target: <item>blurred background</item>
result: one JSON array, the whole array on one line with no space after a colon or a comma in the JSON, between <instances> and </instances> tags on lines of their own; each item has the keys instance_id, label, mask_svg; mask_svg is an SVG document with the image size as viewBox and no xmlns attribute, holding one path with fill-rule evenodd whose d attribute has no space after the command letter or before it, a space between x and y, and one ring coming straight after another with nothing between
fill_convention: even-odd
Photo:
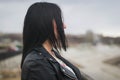
<instances>
[{"instance_id":1,"label":"blurred background","mask_svg":"<svg viewBox=\"0 0 120 80\"><path fill-rule=\"evenodd\" d=\"M61 7L64 19L64 22L67 27L65 30L68 39L69 45L67 52L62 51L61 54L66 58L72 62L77 66L78 66L81 71L95 80L120 80L120 31L119 33L120 27L120 0L0 0L0 80L20 80L20 67L22 48L22 34L24 18L27 10L32 3L37 2L44 1L56 3Z\"/></svg>"}]
</instances>

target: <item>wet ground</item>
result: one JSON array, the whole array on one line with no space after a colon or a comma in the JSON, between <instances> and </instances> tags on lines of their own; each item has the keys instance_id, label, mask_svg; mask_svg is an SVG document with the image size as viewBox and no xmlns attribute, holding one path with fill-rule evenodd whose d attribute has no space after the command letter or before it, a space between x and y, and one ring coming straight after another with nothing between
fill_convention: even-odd
<instances>
[{"instance_id":1,"label":"wet ground","mask_svg":"<svg viewBox=\"0 0 120 80\"><path fill-rule=\"evenodd\" d=\"M83 44L81 44L76 47L69 48L69 50L63 54L66 58L72 60L70 61L77 63L80 69L80 70L84 72L93 78L95 79L93 80L120 80L120 67L117 65L110 64L112 63L116 64L120 64L120 58L117 57L120 57L120 47L113 45L110 46L106 45L102 45L100 44L96 46L94 46Z\"/></svg>"}]
</instances>

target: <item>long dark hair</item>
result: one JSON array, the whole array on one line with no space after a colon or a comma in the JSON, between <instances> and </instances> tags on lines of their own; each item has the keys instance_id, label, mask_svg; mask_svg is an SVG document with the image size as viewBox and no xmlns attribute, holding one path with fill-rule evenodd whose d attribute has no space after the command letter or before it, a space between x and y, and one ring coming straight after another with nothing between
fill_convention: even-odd
<instances>
[{"instance_id":1,"label":"long dark hair","mask_svg":"<svg viewBox=\"0 0 120 80\"><path fill-rule=\"evenodd\" d=\"M43 42L44 43L48 38L49 40L52 44L54 48L61 50L62 49L66 51L67 47L67 42L63 27L62 13L61 10L58 5L54 4L55 3L41 2L37 2L33 4L29 7L29 8L26 15L24 20L23 37L23 52L21 64L21 69L22 67L22 65L25 58L34 47L38 46L42 46ZM58 35L58 39L56 39L54 32L53 24L53 20L55 20L57 27Z\"/></svg>"}]
</instances>

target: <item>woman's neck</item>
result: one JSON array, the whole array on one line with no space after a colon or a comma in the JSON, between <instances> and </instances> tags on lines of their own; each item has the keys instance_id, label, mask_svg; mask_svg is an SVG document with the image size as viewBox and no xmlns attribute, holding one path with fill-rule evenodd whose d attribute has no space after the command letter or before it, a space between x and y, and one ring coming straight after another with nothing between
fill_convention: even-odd
<instances>
[{"instance_id":1,"label":"woman's neck","mask_svg":"<svg viewBox=\"0 0 120 80\"><path fill-rule=\"evenodd\" d=\"M43 47L53 56L55 54L51 51L53 47L49 40L47 40L43 43Z\"/></svg>"}]
</instances>

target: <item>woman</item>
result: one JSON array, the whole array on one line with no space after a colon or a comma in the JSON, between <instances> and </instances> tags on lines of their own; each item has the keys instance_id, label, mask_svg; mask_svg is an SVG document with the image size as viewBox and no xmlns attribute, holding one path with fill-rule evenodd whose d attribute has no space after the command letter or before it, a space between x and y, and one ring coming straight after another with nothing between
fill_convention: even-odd
<instances>
[{"instance_id":1,"label":"woman","mask_svg":"<svg viewBox=\"0 0 120 80\"><path fill-rule=\"evenodd\" d=\"M60 9L57 5L53 3L43 2L38 2L33 4L32 4L28 10L26 16L25 15L23 34L23 52L21 64L21 80L82 80L81 77L81 75L79 69L72 64L61 56L58 52L62 49L66 51L67 49L67 42L64 31L65 26L62 20L61 10Z\"/></svg>"}]
</instances>

